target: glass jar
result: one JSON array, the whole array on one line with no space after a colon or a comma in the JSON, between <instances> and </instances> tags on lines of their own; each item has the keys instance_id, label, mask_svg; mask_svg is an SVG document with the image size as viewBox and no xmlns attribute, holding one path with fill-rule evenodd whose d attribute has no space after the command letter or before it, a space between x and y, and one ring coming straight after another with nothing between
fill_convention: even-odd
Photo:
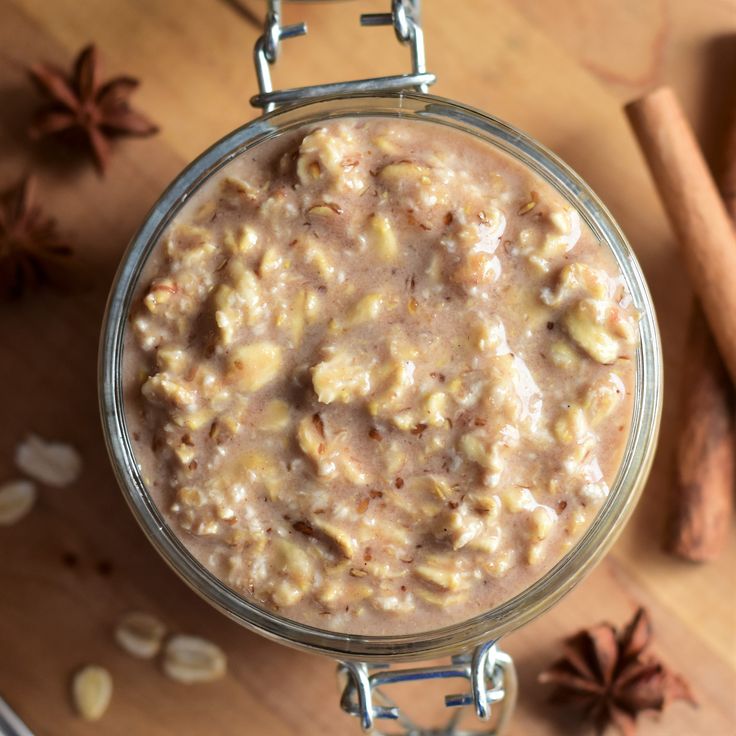
<instances>
[{"instance_id":1,"label":"glass jar","mask_svg":"<svg viewBox=\"0 0 736 736\"><path fill-rule=\"evenodd\" d=\"M475 704L478 715L487 716L490 692L477 682L483 672L491 678L493 665L505 665L492 646L500 637L528 622L552 606L575 586L606 553L629 518L645 483L655 449L662 401L662 367L660 343L653 305L642 273L628 242L604 205L585 183L556 156L517 129L489 115L456 102L421 92L396 92L338 94L278 109L234 131L208 149L179 175L153 207L125 253L112 287L102 331L99 373L99 387L103 427L113 468L128 504L147 537L175 572L200 596L235 621L279 643L329 656L345 662L349 680L342 706L362 716L363 728L370 728L374 716L393 717L387 708L372 704L370 689L388 681L372 682L366 663L414 661L452 655L454 667L466 668L456 676L470 680L474 689L467 698L449 705ZM605 503L585 533L563 559L527 589L496 608L474 618L438 630L394 636L362 636L317 629L280 616L235 593L198 562L170 529L145 487L132 448L123 405L122 362L125 330L130 306L144 265L164 230L193 193L228 162L261 143L298 128L344 117L400 118L455 128L502 150L546 180L580 214L598 240L612 250L633 302L641 314L632 423L621 465ZM475 648L474 657L461 656Z\"/></svg>"}]
</instances>

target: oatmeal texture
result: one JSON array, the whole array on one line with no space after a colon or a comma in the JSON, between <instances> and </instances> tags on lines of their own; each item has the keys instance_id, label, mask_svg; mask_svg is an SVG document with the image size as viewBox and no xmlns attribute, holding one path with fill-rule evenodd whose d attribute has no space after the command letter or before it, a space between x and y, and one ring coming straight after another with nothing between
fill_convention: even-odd
<instances>
[{"instance_id":1,"label":"oatmeal texture","mask_svg":"<svg viewBox=\"0 0 736 736\"><path fill-rule=\"evenodd\" d=\"M597 241L573 208L531 171L479 139L435 124L387 119L344 119L265 142L226 165L178 214L150 257L130 316L125 353L127 417L144 480L172 528L201 562L237 592L291 619L348 633L399 634L443 626L487 611L530 585L564 555L598 512L617 470L630 423L638 319L611 253Z\"/></svg>"}]
</instances>

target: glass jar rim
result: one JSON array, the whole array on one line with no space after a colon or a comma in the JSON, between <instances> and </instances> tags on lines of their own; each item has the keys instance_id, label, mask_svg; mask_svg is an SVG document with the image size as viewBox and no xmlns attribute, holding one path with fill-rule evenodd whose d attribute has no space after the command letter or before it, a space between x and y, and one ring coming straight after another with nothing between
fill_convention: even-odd
<instances>
[{"instance_id":1,"label":"glass jar rim","mask_svg":"<svg viewBox=\"0 0 736 736\"><path fill-rule=\"evenodd\" d=\"M486 640L496 639L541 614L567 593L604 555L630 515L643 488L654 454L662 404L662 364L660 340L653 304L641 269L627 240L606 207L582 179L559 158L530 137L510 125L479 110L437 96L406 92L330 97L280 109L236 129L209 148L182 171L156 202L126 250L112 285L102 328L99 362L99 397L104 436L117 480L132 511L149 540L175 572L200 596L233 620L275 641L342 659L394 661L422 659L463 651ZM636 380L631 428L619 470L606 501L585 533L557 564L529 587L501 605L465 621L432 631L390 636L364 636L319 629L287 619L261 607L232 590L193 557L166 522L145 488L128 435L122 387L122 363L124 336L130 304L143 267L165 228L193 192L232 159L262 142L296 128L337 118L370 116L395 117L446 125L476 136L514 157L546 180L577 209L601 243L605 243L613 253L635 306L641 311L640 342L636 352Z\"/></svg>"}]
</instances>

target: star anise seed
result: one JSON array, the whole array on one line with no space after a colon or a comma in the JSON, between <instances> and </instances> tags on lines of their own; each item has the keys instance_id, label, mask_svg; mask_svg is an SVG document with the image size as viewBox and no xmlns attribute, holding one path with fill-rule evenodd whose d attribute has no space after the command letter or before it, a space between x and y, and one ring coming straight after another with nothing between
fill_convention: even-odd
<instances>
[{"instance_id":1,"label":"star anise seed","mask_svg":"<svg viewBox=\"0 0 736 736\"><path fill-rule=\"evenodd\" d=\"M57 272L61 264L73 252L59 234L53 219L45 216L41 208L36 202L34 180L29 176L16 185L0 193L0 299L8 300L19 297L26 288L46 283L57 283Z\"/></svg>"},{"instance_id":2,"label":"star anise seed","mask_svg":"<svg viewBox=\"0 0 736 736\"><path fill-rule=\"evenodd\" d=\"M625 736L634 736L636 732L636 719L639 713L650 710L661 712L670 701L681 699L696 704L690 689L683 678L668 671L660 660L645 653L652 636L651 624L647 612L641 607L626 628L619 633L611 624L604 623L581 631L566 640L563 646L563 657L539 675L539 682L556 685L552 700L560 704L568 704L579 709L587 720L593 723L599 734L612 724Z\"/></svg>"},{"instance_id":3,"label":"star anise seed","mask_svg":"<svg viewBox=\"0 0 736 736\"><path fill-rule=\"evenodd\" d=\"M158 127L142 114L131 108L129 98L139 84L138 80L127 76L116 77L103 84L100 81L100 63L95 45L89 45L81 51L75 61L71 76L52 64L36 64L29 68L30 76L41 92L50 102L38 111L29 130L30 137L37 138L64 133L78 133L83 136L90 148L98 168L103 173L109 160L111 139L120 136L148 136L158 132Z\"/></svg>"}]
</instances>

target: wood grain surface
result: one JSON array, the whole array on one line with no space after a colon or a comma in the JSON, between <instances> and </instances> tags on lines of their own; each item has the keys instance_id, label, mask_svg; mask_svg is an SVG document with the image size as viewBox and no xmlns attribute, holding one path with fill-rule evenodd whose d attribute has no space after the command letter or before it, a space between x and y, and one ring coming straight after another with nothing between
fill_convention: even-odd
<instances>
[{"instance_id":1,"label":"wood grain surface","mask_svg":"<svg viewBox=\"0 0 736 736\"><path fill-rule=\"evenodd\" d=\"M130 515L113 480L101 438L96 401L96 344L107 289L125 244L162 188L191 159L217 138L256 115L247 102L256 87L250 56L264 6L257 0L229 0L0 0L0 189L31 169L37 173L44 204L76 244L79 261L95 276L90 291L70 297L43 294L0 308L0 480L17 476L12 461L15 444L29 431L75 443L85 458L81 481L66 489L42 488L35 511L18 525L0 529L0 692L39 735L331 735L358 733L357 725L338 710L333 662L272 644L229 622L190 593L150 548ZM549 705L535 675L556 656L559 639L581 626L605 619L621 624L640 602L650 608L656 631L656 649L674 669L687 675L701 704L697 710L676 703L661 720L642 719L641 734L725 736L736 733L736 593L734 533L722 560L706 566L690 566L659 551L672 475L672 454L685 328L691 296L669 227L620 106L661 81L675 86L714 166L730 107L736 102L736 1L729 0L425 0L429 67L440 76L434 92L483 108L531 133L569 162L607 202L631 240L650 282L662 330L666 369L666 397L662 436L652 476L634 517L605 561L562 604L503 642L518 662L522 691L512 736L575 734L574 724ZM156 138L121 142L105 179L46 144L29 144L24 129L38 101L23 72L26 64L44 59L68 66L81 45L98 42L107 73L130 73L143 79L136 103L162 126ZM311 36L286 43L274 77L280 86L402 71L409 60L388 29L359 29L358 12L385 10L388 1L287 5L286 21L308 20ZM223 682L187 688L168 681L152 663L132 660L115 646L110 631L120 613L139 608L159 614L173 630L205 635L228 651L231 671ZM70 672L87 661L106 665L116 679L112 705L102 721L89 725L74 717L67 692ZM418 701L427 714L439 705L440 695L422 693Z\"/></svg>"}]
</instances>

